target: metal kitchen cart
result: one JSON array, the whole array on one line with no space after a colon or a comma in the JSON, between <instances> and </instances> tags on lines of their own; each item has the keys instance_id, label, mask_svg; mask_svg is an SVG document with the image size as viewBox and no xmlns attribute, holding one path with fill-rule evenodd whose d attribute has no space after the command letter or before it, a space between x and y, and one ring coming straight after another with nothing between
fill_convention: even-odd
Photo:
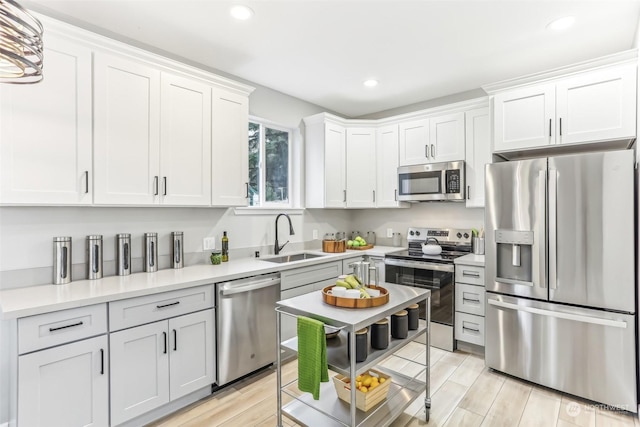
<instances>
[{"instance_id":1,"label":"metal kitchen cart","mask_svg":"<svg viewBox=\"0 0 640 427\"><path fill-rule=\"evenodd\" d=\"M277 341L279 345L277 353L277 426L282 427L282 417L283 413L301 425L339 427L389 426L424 390L426 417L428 421L431 406L429 376L430 308L430 290L385 283L384 287L389 291L390 301L382 306L364 309L352 309L336 307L323 302L320 290L277 302L276 313ZM297 382L297 378L286 384L282 384L282 349L297 351L297 336L281 342L281 315L295 317L304 316L316 319L333 329L340 330L338 337L327 340L327 358L329 369L351 378L351 384L355 384L357 376L373 368L391 376L392 382L386 399L366 412L357 409L355 403L349 404L339 399L331 381L320 385L320 400L314 400L310 393L298 394L286 389ZM390 338L388 349L380 350L370 349L367 359L356 364L355 357L347 358L347 346L350 346L350 354L356 355L355 332L420 301L426 301L427 320L420 320L418 330L410 330L407 339ZM420 370L412 377L379 365L384 360L420 336L425 336L425 364L409 359L405 359L420 366ZM356 388L351 386L351 402L356 402ZM283 406L283 392L293 399ZM424 373L425 379L418 378Z\"/></svg>"}]
</instances>

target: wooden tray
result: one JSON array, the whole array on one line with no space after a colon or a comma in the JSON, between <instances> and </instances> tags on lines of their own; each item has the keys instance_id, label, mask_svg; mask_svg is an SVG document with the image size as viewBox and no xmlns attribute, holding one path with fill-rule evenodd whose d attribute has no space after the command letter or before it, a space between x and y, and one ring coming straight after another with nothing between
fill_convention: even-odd
<instances>
[{"instance_id":1,"label":"wooden tray","mask_svg":"<svg viewBox=\"0 0 640 427\"><path fill-rule=\"evenodd\" d=\"M380 297L362 298L357 299L351 298L339 297L332 295L330 291L334 285L331 286L325 287L322 291L323 300L325 303L339 307L348 308L367 308L380 306L389 302L389 292L383 287L372 285L366 287L382 291Z\"/></svg>"},{"instance_id":2,"label":"wooden tray","mask_svg":"<svg viewBox=\"0 0 640 427\"><path fill-rule=\"evenodd\" d=\"M350 247L347 246L347 249L354 250L365 250L370 249L374 247L374 245L364 245L366 246Z\"/></svg>"}]
</instances>

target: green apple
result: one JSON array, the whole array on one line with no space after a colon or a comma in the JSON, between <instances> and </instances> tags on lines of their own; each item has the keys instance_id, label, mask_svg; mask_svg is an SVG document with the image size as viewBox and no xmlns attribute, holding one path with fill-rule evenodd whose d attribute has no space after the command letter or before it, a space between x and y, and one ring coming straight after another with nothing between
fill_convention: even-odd
<instances>
[{"instance_id":1,"label":"green apple","mask_svg":"<svg viewBox=\"0 0 640 427\"><path fill-rule=\"evenodd\" d=\"M352 240L348 240L347 242L347 246L349 247L353 246L354 241Z\"/></svg>"}]
</instances>

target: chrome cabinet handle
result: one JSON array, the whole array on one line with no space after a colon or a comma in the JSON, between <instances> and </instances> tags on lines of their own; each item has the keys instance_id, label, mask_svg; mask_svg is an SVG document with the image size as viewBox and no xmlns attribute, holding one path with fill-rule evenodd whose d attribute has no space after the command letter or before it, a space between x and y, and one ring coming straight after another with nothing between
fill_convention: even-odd
<instances>
[{"instance_id":1,"label":"chrome cabinet handle","mask_svg":"<svg viewBox=\"0 0 640 427\"><path fill-rule=\"evenodd\" d=\"M249 183L247 182L245 183L246 187L246 197L248 200L249 196Z\"/></svg>"},{"instance_id":2,"label":"chrome cabinet handle","mask_svg":"<svg viewBox=\"0 0 640 427\"><path fill-rule=\"evenodd\" d=\"M434 144L431 144L431 157L434 158L435 158L435 148Z\"/></svg>"},{"instance_id":3,"label":"chrome cabinet handle","mask_svg":"<svg viewBox=\"0 0 640 427\"><path fill-rule=\"evenodd\" d=\"M165 332L163 332L163 336L164 346L163 354L167 354L167 333Z\"/></svg>"},{"instance_id":4,"label":"chrome cabinet handle","mask_svg":"<svg viewBox=\"0 0 640 427\"><path fill-rule=\"evenodd\" d=\"M468 270L463 270L462 275L465 277L470 277L479 278L480 276L480 274L478 273L467 271Z\"/></svg>"},{"instance_id":5,"label":"chrome cabinet handle","mask_svg":"<svg viewBox=\"0 0 640 427\"><path fill-rule=\"evenodd\" d=\"M159 194L158 181L159 176L154 176L154 196L157 196Z\"/></svg>"},{"instance_id":6,"label":"chrome cabinet handle","mask_svg":"<svg viewBox=\"0 0 640 427\"><path fill-rule=\"evenodd\" d=\"M562 118L559 118L559 135L562 136Z\"/></svg>"},{"instance_id":7,"label":"chrome cabinet handle","mask_svg":"<svg viewBox=\"0 0 640 427\"><path fill-rule=\"evenodd\" d=\"M343 202L346 202L347 200L346 194L346 190L343 190Z\"/></svg>"},{"instance_id":8,"label":"chrome cabinet handle","mask_svg":"<svg viewBox=\"0 0 640 427\"><path fill-rule=\"evenodd\" d=\"M463 296L463 302L467 302L478 303L479 305L480 301L479 299L475 299L465 298Z\"/></svg>"},{"instance_id":9,"label":"chrome cabinet handle","mask_svg":"<svg viewBox=\"0 0 640 427\"><path fill-rule=\"evenodd\" d=\"M173 329L174 340L174 344L173 351L177 351L177 333L176 329Z\"/></svg>"},{"instance_id":10,"label":"chrome cabinet handle","mask_svg":"<svg viewBox=\"0 0 640 427\"><path fill-rule=\"evenodd\" d=\"M426 144L425 147L425 157L428 158L429 158L429 151L428 144Z\"/></svg>"},{"instance_id":11,"label":"chrome cabinet handle","mask_svg":"<svg viewBox=\"0 0 640 427\"><path fill-rule=\"evenodd\" d=\"M395 189L394 192L394 197L395 201L398 201L397 194L397 189Z\"/></svg>"},{"instance_id":12,"label":"chrome cabinet handle","mask_svg":"<svg viewBox=\"0 0 640 427\"><path fill-rule=\"evenodd\" d=\"M462 328L464 330L476 333L480 333L480 330L479 329L469 328L463 325Z\"/></svg>"},{"instance_id":13,"label":"chrome cabinet handle","mask_svg":"<svg viewBox=\"0 0 640 427\"><path fill-rule=\"evenodd\" d=\"M549 119L549 137L553 136L552 135L552 119Z\"/></svg>"},{"instance_id":14,"label":"chrome cabinet handle","mask_svg":"<svg viewBox=\"0 0 640 427\"><path fill-rule=\"evenodd\" d=\"M470 199L470 185L468 185L467 188L467 199Z\"/></svg>"},{"instance_id":15,"label":"chrome cabinet handle","mask_svg":"<svg viewBox=\"0 0 640 427\"><path fill-rule=\"evenodd\" d=\"M101 365L100 374L103 375L104 375L104 349L100 349L101 357Z\"/></svg>"},{"instance_id":16,"label":"chrome cabinet handle","mask_svg":"<svg viewBox=\"0 0 640 427\"><path fill-rule=\"evenodd\" d=\"M72 324L67 325L53 328L49 328L49 331L52 332L60 330L74 327L83 325L83 321L79 321L79 322Z\"/></svg>"},{"instance_id":17,"label":"chrome cabinet handle","mask_svg":"<svg viewBox=\"0 0 640 427\"><path fill-rule=\"evenodd\" d=\"M167 177L165 177L167 176L163 177L163 189L164 187L163 195L166 196L167 194Z\"/></svg>"},{"instance_id":18,"label":"chrome cabinet handle","mask_svg":"<svg viewBox=\"0 0 640 427\"><path fill-rule=\"evenodd\" d=\"M84 173L85 177L85 194L88 194L89 192L89 171L85 171Z\"/></svg>"},{"instance_id":19,"label":"chrome cabinet handle","mask_svg":"<svg viewBox=\"0 0 640 427\"><path fill-rule=\"evenodd\" d=\"M373 202L374 204L376 200L375 191L376 190L373 190Z\"/></svg>"}]
</instances>

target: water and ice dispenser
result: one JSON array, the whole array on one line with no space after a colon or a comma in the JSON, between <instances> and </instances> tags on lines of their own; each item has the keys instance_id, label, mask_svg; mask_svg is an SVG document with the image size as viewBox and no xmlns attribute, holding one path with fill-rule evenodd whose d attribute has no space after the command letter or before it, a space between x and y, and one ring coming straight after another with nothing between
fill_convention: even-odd
<instances>
[{"instance_id":1,"label":"water and ice dispenser","mask_svg":"<svg viewBox=\"0 0 640 427\"><path fill-rule=\"evenodd\" d=\"M496 281L507 283L520 284L533 284L533 256L534 240L532 231L495 230L496 252Z\"/></svg>"}]
</instances>

